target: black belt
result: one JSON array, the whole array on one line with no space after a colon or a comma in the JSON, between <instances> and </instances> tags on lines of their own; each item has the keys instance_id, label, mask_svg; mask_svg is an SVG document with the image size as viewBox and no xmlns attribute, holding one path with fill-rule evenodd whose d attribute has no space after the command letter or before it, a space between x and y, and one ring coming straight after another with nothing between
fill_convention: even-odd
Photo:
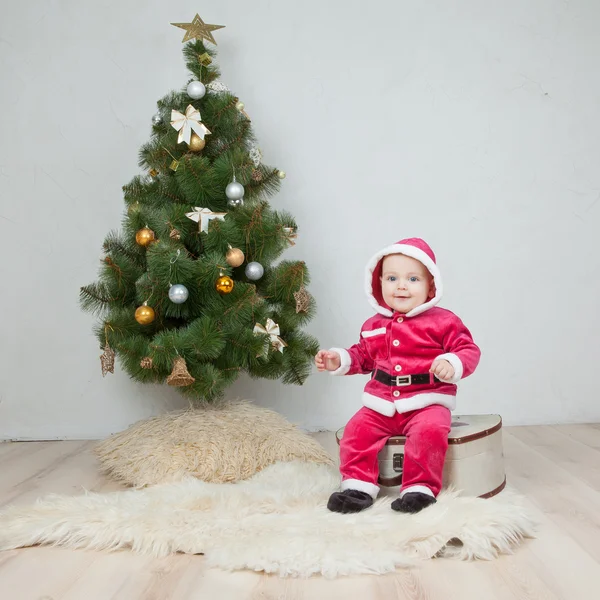
<instances>
[{"instance_id":1,"label":"black belt","mask_svg":"<svg viewBox=\"0 0 600 600\"><path fill-rule=\"evenodd\" d=\"M372 378L388 386L404 386L428 384L441 381L430 373L405 375L392 375L380 370L376 370Z\"/></svg>"}]
</instances>

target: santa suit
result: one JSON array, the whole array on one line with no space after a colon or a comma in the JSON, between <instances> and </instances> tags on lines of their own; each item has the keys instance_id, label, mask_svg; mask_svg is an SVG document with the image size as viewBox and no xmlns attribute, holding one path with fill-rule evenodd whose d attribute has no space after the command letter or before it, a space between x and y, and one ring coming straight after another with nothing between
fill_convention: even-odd
<instances>
[{"instance_id":1,"label":"santa suit","mask_svg":"<svg viewBox=\"0 0 600 600\"><path fill-rule=\"evenodd\" d=\"M443 293L442 279L432 249L422 239L410 238L385 248L372 257L366 269L366 289L369 302L378 313L366 321L361 328L360 341L348 349L332 348L341 357L341 366L332 375L373 374L363 391L363 407L346 426L340 446L342 490L356 489L377 497L378 454L391 435L407 435L405 449L401 497L408 492L422 492L436 497L441 488L443 467L451 421L450 413L455 407L457 382L474 371L479 361L480 351L462 321L450 311L436 307ZM393 312L383 300L380 278L384 256L397 253L404 254L420 261L432 274L435 293L433 298L405 314ZM428 372L436 359L445 359L453 366L455 373L451 380L439 380Z\"/></svg>"}]
</instances>

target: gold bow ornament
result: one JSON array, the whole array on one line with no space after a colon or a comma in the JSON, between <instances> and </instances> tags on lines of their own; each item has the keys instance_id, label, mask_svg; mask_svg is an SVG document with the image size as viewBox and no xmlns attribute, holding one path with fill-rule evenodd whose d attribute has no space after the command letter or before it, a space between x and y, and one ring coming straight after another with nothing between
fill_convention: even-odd
<instances>
[{"instance_id":1,"label":"gold bow ornament","mask_svg":"<svg viewBox=\"0 0 600 600\"><path fill-rule=\"evenodd\" d=\"M264 334L269 336L269 342L275 350L279 350L283 354L283 350L287 345L280 336L280 327L272 319L268 318L264 327L261 323L256 323L253 332L255 334ZM268 351L268 344L265 349L265 355Z\"/></svg>"}]
</instances>

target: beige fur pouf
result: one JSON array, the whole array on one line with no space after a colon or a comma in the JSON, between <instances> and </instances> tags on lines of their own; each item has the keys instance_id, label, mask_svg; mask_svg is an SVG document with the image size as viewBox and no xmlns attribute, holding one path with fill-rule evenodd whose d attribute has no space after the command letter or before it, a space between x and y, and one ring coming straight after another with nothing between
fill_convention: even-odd
<instances>
[{"instance_id":1,"label":"beige fur pouf","mask_svg":"<svg viewBox=\"0 0 600 600\"><path fill-rule=\"evenodd\" d=\"M274 462L298 460L308 462L332 464L332 459L318 443L279 414L246 401L235 401L170 413L143 420L101 442L95 450L104 471L114 478L136 487L182 480L187 474L208 482L222 483L247 479Z\"/></svg>"}]
</instances>

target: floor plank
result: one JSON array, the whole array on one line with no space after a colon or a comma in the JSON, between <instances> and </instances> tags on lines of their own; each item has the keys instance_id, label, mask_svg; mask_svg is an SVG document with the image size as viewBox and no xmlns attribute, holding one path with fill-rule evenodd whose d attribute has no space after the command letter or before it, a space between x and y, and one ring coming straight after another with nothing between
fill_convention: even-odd
<instances>
[{"instance_id":1,"label":"floor plank","mask_svg":"<svg viewBox=\"0 0 600 600\"><path fill-rule=\"evenodd\" d=\"M588 424L576 424L574 425L558 425L552 426L556 431L590 447L600 451L600 436L597 428Z\"/></svg>"},{"instance_id":2,"label":"floor plank","mask_svg":"<svg viewBox=\"0 0 600 600\"><path fill-rule=\"evenodd\" d=\"M575 476L571 471L559 466L552 460L519 439L523 434L512 429L503 433L506 470L510 476L510 483L556 525L568 533L577 544L600 564L600 493ZM562 548L558 547L556 552L562 555Z\"/></svg>"},{"instance_id":3,"label":"floor plank","mask_svg":"<svg viewBox=\"0 0 600 600\"><path fill-rule=\"evenodd\" d=\"M600 451L589 446L580 441L561 432L560 428L547 426L537 426L535 427L516 427L510 430L510 434L527 444L528 447L538 452L557 466L572 474L595 490L600 491Z\"/></svg>"},{"instance_id":4,"label":"floor plank","mask_svg":"<svg viewBox=\"0 0 600 600\"><path fill-rule=\"evenodd\" d=\"M20 504L32 501L44 493L71 494L81 493L85 489L96 491L112 489L122 489L121 485L107 480L98 470L96 460L92 452L95 442L86 441L80 442L63 441L59 442L47 442L44 447L33 447L30 442L24 443L28 447L28 451L0 460L2 474L0 480L0 505L12 503L18 500Z\"/></svg>"}]
</instances>

